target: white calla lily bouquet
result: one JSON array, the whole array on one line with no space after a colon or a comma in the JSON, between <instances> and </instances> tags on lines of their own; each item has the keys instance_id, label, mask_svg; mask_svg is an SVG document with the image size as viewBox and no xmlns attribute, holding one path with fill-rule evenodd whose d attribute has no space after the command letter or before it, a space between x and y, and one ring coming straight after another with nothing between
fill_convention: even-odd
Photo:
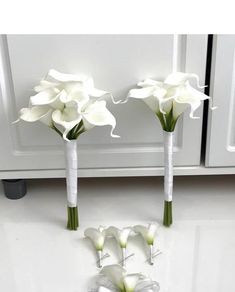
<instances>
[{"instance_id":1,"label":"white calla lily bouquet","mask_svg":"<svg viewBox=\"0 0 235 292\"><path fill-rule=\"evenodd\" d=\"M191 74L179 72L176 72L169 75L163 82L150 79L146 79L145 81L138 83L139 88L130 90L128 96L130 98L142 99L155 114L160 121L164 134L164 164L165 168L164 185L164 190L165 198L164 209L163 224L169 227L172 223L172 204L173 182L173 135L177 121L182 114L190 107L190 118L195 119L199 118L194 116L194 112L198 109L203 101L210 98L210 97L192 87L189 81L195 78L198 88L202 88L206 86L199 86L199 77L195 74Z\"/></svg>"},{"instance_id":2,"label":"white calla lily bouquet","mask_svg":"<svg viewBox=\"0 0 235 292\"><path fill-rule=\"evenodd\" d=\"M77 193L77 140L81 134L96 126L103 126L107 125L111 126L111 137L120 137L112 133L116 125L116 119L107 108L104 98L108 96L114 101L111 94L105 90L96 89L92 78L81 75L64 74L52 69L51 69L43 80L41 80L40 84L34 88L36 94L30 97L28 108L22 108L19 113L19 119L28 122L34 122L39 121L51 128L63 138L65 143L66 169L67 194L68 212L68 219L67 228L71 230L76 230L78 226Z\"/></svg>"}]
</instances>

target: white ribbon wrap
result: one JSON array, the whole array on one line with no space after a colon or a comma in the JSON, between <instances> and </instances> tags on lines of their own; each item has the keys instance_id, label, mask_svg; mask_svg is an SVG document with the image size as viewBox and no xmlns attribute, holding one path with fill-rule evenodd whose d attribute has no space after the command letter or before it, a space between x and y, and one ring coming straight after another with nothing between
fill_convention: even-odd
<instances>
[{"instance_id":1,"label":"white ribbon wrap","mask_svg":"<svg viewBox=\"0 0 235 292\"><path fill-rule=\"evenodd\" d=\"M102 266L102 260L103 252L99 250L98 253L98 268L101 268Z\"/></svg>"},{"instance_id":2,"label":"white ribbon wrap","mask_svg":"<svg viewBox=\"0 0 235 292\"><path fill-rule=\"evenodd\" d=\"M66 175L67 195L67 201L68 207L76 207L77 205L77 140L71 140L69 141L65 141L65 147L66 167Z\"/></svg>"},{"instance_id":3,"label":"white ribbon wrap","mask_svg":"<svg viewBox=\"0 0 235 292\"><path fill-rule=\"evenodd\" d=\"M150 264L153 265L154 264L153 259L153 245L151 245L149 246L150 254Z\"/></svg>"},{"instance_id":4,"label":"white ribbon wrap","mask_svg":"<svg viewBox=\"0 0 235 292\"><path fill-rule=\"evenodd\" d=\"M172 201L173 185L173 142L174 132L168 132L164 131L164 195L165 201L169 201L168 202Z\"/></svg>"},{"instance_id":5,"label":"white ribbon wrap","mask_svg":"<svg viewBox=\"0 0 235 292\"><path fill-rule=\"evenodd\" d=\"M122 248L122 266L125 267L126 265L126 248Z\"/></svg>"}]
</instances>

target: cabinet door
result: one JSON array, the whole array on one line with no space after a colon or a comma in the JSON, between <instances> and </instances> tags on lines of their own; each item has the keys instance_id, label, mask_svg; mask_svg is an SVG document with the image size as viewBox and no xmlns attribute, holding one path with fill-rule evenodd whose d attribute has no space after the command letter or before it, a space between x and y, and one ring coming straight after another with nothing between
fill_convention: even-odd
<instances>
[{"instance_id":1,"label":"cabinet door","mask_svg":"<svg viewBox=\"0 0 235 292\"><path fill-rule=\"evenodd\" d=\"M29 124L22 122L15 125L10 124L17 119L17 113L20 108L27 106L29 97L33 94L32 89L47 72L50 67L66 73L84 73L93 76L96 87L107 90L112 92L116 100L125 99L128 90L136 86L137 82L148 77L163 80L171 71L174 63L179 71L193 72L198 74L202 83L204 82L207 45L207 35L178 35L177 42L173 35L10 35L1 37L1 50L0 77L1 93L0 119L1 135L0 170L53 170L64 169L63 142L58 135L40 123ZM90 175L98 175L101 169L120 169L119 176L123 170L163 166L163 137L159 122L143 102L136 100L131 100L126 104L109 106L116 117L117 123L116 133L120 135L121 139L114 139L109 136L110 129L106 127L96 127L82 135L79 140L78 152L80 176L85 175L85 170L90 169ZM175 165L200 165L200 155L202 119L192 121L187 114L179 121L175 138ZM202 116L202 108L197 111L198 116Z\"/></svg>"},{"instance_id":2,"label":"cabinet door","mask_svg":"<svg viewBox=\"0 0 235 292\"><path fill-rule=\"evenodd\" d=\"M212 71L211 86L210 94L213 99L213 105L218 106L217 110L209 111L209 119L207 137L206 166L212 167L223 166L235 166L235 87L235 35L218 35L214 37L213 46Z\"/></svg>"}]
</instances>

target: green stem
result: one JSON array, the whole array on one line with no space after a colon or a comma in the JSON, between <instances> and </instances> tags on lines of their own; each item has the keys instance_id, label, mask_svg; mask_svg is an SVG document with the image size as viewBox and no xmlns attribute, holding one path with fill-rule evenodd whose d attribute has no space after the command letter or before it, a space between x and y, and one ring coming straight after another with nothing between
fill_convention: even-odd
<instances>
[{"instance_id":1,"label":"green stem","mask_svg":"<svg viewBox=\"0 0 235 292\"><path fill-rule=\"evenodd\" d=\"M75 207L69 207L67 208L68 216L67 229L72 230L77 230L78 226L79 228L78 212L77 206Z\"/></svg>"},{"instance_id":2,"label":"green stem","mask_svg":"<svg viewBox=\"0 0 235 292\"><path fill-rule=\"evenodd\" d=\"M77 139L81 133L82 134L84 131L84 126L82 121L80 121L80 123L76 125L71 129L67 135L67 138L70 140Z\"/></svg>"},{"instance_id":3,"label":"green stem","mask_svg":"<svg viewBox=\"0 0 235 292\"><path fill-rule=\"evenodd\" d=\"M160 111L156 113L157 116L161 124L163 130L167 132L173 132L175 128L178 118L175 119L173 116L173 107L172 107L169 113L165 114L161 113Z\"/></svg>"},{"instance_id":4,"label":"green stem","mask_svg":"<svg viewBox=\"0 0 235 292\"><path fill-rule=\"evenodd\" d=\"M164 204L164 210L163 225L167 227L169 227L172 223L173 222L172 219L172 201L165 201Z\"/></svg>"},{"instance_id":5,"label":"green stem","mask_svg":"<svg viewBox=\"0 0 235 292\"><path fill-rule=\"evenodd\" d=\"M166 123L166 131L169 132L173 132L175 127L176 121L178 121L174 119L173 114L173 106L170 111L170 112L165 115Z\"/></svg>"},{"instance_id":6,"label":"green stem","mask_svg":"<svg viewBox=\"0 0 235 292\"><path fill-rule=\"evenodd\" d=\"M172 119L171 126L170 130L171 128L171 132L172 132L176 129L175 128L178 118L174 119L173 117Z\"/></svg>"},{"instance_id":7,"label":"green stem","mask_svg":"<svg viewBox=\"0 0 235 292\"><path fill-rule=\"evenodd\" d=\"M61 137L63 136L61 132L56 128L54 124L50 127L57 132Z\"/></svg>"},{"instance_id":8,"label":"green stem","mask_svg":"<svg viewBox=\"0 0 235 292\"><path fill-rule=\"evenodd\" d=\"M161 113L160 111L156 113L157 117L158 117L161 124L163 130L167 129L166 128L166 125L163 113Z\"/></svg>"}]
</instances>

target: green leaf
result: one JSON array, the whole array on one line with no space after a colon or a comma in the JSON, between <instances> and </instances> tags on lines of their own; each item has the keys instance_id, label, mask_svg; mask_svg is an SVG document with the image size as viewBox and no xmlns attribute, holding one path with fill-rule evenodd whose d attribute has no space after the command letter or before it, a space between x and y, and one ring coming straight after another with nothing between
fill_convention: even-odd
<instances>
[{"instance_id":1,"label":"green leaf","mask_svg":"<svg viewBox=\"0 0 235 292\"><path fill-rule=\"evenodd\" d=\"M80 134L81 134L85 131L83 123L83 121L81 121L71 129L67 135L67 137L69 140L73 140L78 138Z\"/></svg>"},{"instance_id":2,"label":"green leaf","mask_svg":"<svg viewBox=\"0 0 235 292\"><path fill-rule=\"evenodd\" d=\"M166 124L165 119L163 113L161 113L160 111L156 113L157 116L161 124L163 130L166 130Z\"/></svg>"},{"instance_id":3,"label":"green leaf","mask_svg":"<svg viewBox=\"0 0 235 292\"><path fill-rule=\"evenodd\" d=\"M54 124L53 124L51 128L57 132L61 137L63 136L61 132L56 128Z\"/></svg>"}]
</instances>

